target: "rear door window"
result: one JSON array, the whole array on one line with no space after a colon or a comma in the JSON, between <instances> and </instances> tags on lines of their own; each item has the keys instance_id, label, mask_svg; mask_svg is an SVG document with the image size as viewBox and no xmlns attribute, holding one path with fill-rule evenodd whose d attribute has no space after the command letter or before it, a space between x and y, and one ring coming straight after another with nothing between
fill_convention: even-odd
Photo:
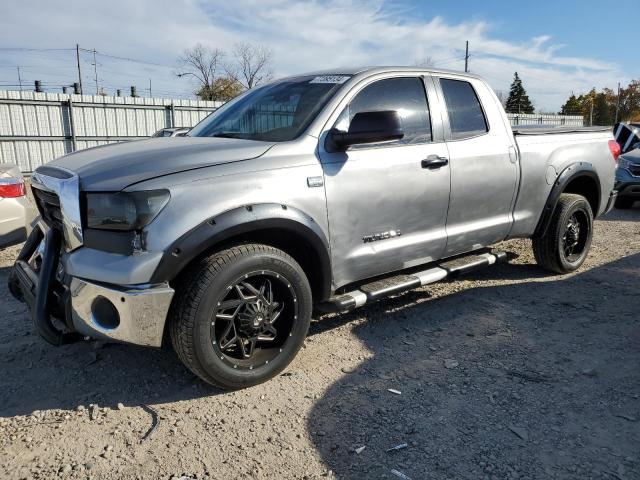
<instances>
[{"instance_id":1,"label":"rear door window","mask_svg":"<svg viewBox=\"0 0 640 480\"><path fill-rule=\"evenodd\" d=\"M457 140L477 136L488 132L488 125L478 97L472 86L469 82L457 80L440 78L440 83L445 99L451 131L452 139Z\"/></svg>"},{"instance_id":2,"label":"rear door window","mask_svg":"<svg viewBox=\"0 0 640 480\"><path fill-rule=\"evenodd\" d=\"M334 127L341 131L348 131L349 125L355 114L362 112L395 110L400 117L404 135L402 139L392 142L385 142L385 145L392 144L414 144L431 142L432 138L430 118L425 88L421 79L416 77L403 77L399 78L391 78L377 81L367 86L356 95L342 113ZM370 147L370 144L352 146L351 148L357 148Z\"/></svg>"}]
</instances>

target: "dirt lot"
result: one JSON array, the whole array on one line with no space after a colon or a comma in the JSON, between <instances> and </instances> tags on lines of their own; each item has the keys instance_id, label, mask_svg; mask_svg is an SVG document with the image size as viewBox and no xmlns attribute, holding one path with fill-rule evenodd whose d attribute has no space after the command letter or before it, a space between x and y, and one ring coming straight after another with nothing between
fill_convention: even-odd
<instances>
[{"instance_id":1,"label":"dirt lot","mask_svg":"<svg viewBox=\"0 0 640 480\"><path fill-rule=\"evenodd\" d=\"M51 347L34 334L24 307L12 299L4 285L16 248L0 253L0 478L213 478L480 479L640 479L640 208L626 212L616 211L596 224L595 243L587 263L577 274L566 277L549 276L534 266L528 241L511 241L504 248L519 255L516 260L458 280L408 293L347 315L320 318L313 323L306 346L292 366L278 378L249 390L227 393L209 388L184 369L171 351L87 342L59 348ZM387 450L403 443L406 448Z\"/></svg>"}]
</instances>

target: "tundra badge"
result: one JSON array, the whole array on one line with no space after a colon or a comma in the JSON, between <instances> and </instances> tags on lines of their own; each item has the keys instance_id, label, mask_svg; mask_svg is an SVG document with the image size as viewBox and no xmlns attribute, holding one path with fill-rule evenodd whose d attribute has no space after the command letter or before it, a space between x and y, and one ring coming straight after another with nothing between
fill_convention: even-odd
<instances>
[{"instance_id":1,"label":"tundra badge","mask_svg":"<svg viewBox=\"0 0 640 480\"><path fill-rule=\"evenodd\" d=\"M392 230L384 232L363 236L363 243L369 243L381 240L397 237L402 235L401 230Z\"/></svg>"}]
</instances>

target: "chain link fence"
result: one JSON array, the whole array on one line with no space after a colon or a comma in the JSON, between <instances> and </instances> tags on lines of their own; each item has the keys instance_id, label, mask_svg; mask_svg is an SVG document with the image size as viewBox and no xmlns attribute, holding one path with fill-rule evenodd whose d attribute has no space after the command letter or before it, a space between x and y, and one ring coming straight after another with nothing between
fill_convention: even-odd
<instances>
[{"instance_id":1,"label":"chain link fence","mask_svg":"<svg viewBox=\"0 0 640 480\"><path fill-rule=\"evenodd\" d=\"M533 126L537 125L542 126L584 126L585 124L583 116L547 114L516 114L508 113L507 115L512 126Z\"/></svg>"}]
</instances>

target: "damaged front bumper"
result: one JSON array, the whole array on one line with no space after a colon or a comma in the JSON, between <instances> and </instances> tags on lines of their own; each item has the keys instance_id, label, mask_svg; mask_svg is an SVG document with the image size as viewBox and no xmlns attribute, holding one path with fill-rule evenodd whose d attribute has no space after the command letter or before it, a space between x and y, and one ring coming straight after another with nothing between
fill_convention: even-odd
<instances>
[{"instance_id":1,"label":"damaged front bumper","mask_svg":"<svg viewBox=\"0 0 640 480\"><path fill-rule=\"evenodd\" d=\"M14 264L9 287L14 296L28 305L36 328L39 334L51 344L60 345L85 336L141 345L159 347L162 343L164 328L174 291L168 284L152 285L134 285L126 286L103 284L68 275L64 272L62 259L62 232L41 223L35 227Z\"/></svg>"}]
</instances>

